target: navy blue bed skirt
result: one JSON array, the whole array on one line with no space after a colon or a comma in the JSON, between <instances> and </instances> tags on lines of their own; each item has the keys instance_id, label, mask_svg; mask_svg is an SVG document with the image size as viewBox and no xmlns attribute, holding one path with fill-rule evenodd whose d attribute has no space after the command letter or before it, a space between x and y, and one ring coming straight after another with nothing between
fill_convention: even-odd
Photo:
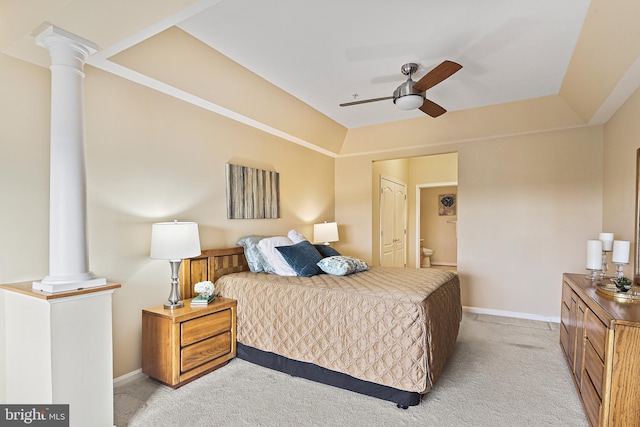
<instances>
[{"instance_id":1,"label":"navy blue bed skirt","mask_svg":"<svg viewBox=\"0 0 640 427\"><path fill-rule=\"evenodd\" d=\"M416 406L421 402L421 393L405 391L355 378L348 375L327 369L310 363L293 360L282 356L237 343L237 357L255 364L295 376L359 393L396 403L400 407Z\"/></svg>"}]
</instances>

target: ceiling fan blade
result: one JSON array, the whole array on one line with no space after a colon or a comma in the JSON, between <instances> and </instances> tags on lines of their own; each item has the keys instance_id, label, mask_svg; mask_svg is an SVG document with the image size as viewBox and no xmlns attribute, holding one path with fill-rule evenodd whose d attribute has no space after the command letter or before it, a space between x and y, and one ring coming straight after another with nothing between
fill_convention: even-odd
<instances>
[{"instance_id":1,"label":"ceiling fan blade","mask_svg":"<svg viewBox=\"0 0 640 427\"><path fill-rule=\"evenodd\" d=\"M422 105L419 109L426 114L434 118L444 114L447 110L430 100L425 98L425 99Z\"/></svg>"},{"instance_id":2,"label":"ceiling fan blade","mask_svg":"<svg viewBox=\"0 0 640 427\"><path fill-rule=\"evenodd\" d=\"M393 96L387 96L389 97L384 97L371 99L356 101L351 102L347 103L340 104L338 105L342 107L355 105L380 101L385 100L393 99Z\"/></svg>"},{"instance_id":3,"label":"ceiling fan blade","mask_svg":"<svg viewBox=\"0 0 640 427\"><path fill-rule=\"evenodd\" d=\"M441 82L460 70L462 66L452 61L446 60L437 66L420 79L419 81L414 84L414 89L423 92Z\"/></svg>"}]
</instances>

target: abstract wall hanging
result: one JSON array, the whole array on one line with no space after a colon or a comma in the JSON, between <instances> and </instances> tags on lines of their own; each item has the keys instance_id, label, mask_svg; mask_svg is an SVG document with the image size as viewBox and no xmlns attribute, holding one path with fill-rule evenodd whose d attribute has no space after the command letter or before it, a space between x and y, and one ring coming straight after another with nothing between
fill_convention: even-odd
<instances>
[{"instance_id":1,"label":"abstract wall hanging","mask_svg":"<svg viewBox=\"0 0 640 427\"><path fill-rule=\"evenodd\" d=\"M440 216L456 216L456 194L443 194L438 196L438 207Z\"/></svg>"},{"instance_id":2,"label":"abstract wall hanging","mask_svg":"<svg viewBox=\"0 0 640 427\"><path fill-rule=\"evenodd\" d=\"M227 219L264 219L279 218L279 173L265 170L230 164L226 164Z\"/></svg>"}]
</instances>

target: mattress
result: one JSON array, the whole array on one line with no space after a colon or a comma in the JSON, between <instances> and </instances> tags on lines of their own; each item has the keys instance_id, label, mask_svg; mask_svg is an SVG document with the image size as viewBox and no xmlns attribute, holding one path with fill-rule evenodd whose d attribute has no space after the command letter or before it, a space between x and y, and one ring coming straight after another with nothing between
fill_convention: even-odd
<instances>
[{"instance_id":1,"label":"mattress","mask_svg":"<svg viewBox=\"0 0 640 427\"><path fill-rule=\"evenodd\" d=\"M216 294L237 300L237 341L241 344L298 361L310 363L366 381L398 389L422 394L428 392L437 380L454 348L462 315L458 275L443 270L374 267L369 270L345 276L324 274L311 277L286 277L264 273L241 272L225 275L216 281Z\"/></svg>"}]
</instances>

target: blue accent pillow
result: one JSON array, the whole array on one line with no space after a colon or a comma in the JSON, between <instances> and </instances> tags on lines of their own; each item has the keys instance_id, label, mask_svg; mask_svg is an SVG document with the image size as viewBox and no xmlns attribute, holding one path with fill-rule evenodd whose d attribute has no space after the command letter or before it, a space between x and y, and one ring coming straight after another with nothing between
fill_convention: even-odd
<instances>
[{"instance_id":1,"label":"blue accent pillow","mask_svg":"<svg viewBox=\"0 0 640 427\"><path fill-rule=\"evenodd\" d=\"M318 266L326 273L333 275L343 276L367 270L369 269L368 264L363 260L347 256L333 256L324 258L318 262Z\"/></svg>"},{"instance_id":2,"label":"blue accent pillow","mask_svg":"<svg viewBox=\"0 0 640 427\"><path fill-rule=\"evenodd\" d=\"M276 248L282 255L285 260L291 267L295 271L298 276L309 277L323 273L322 269L316 264L324 258L311 243L307 241L304 241L288 246L278 246Z\"/></svg>"},{"instance_id":3,"label":"blue accent pillow","mask_svg":"<svg viewBox=\"0 0 640 427\"><path fill-rule=\"evenodd\" d=\"M322 244L315 244L314 246L319 253L324 257L336 256L340 256L341 255L337 250L332 247L328 245Z\"/></svg>"}]
</instances>

